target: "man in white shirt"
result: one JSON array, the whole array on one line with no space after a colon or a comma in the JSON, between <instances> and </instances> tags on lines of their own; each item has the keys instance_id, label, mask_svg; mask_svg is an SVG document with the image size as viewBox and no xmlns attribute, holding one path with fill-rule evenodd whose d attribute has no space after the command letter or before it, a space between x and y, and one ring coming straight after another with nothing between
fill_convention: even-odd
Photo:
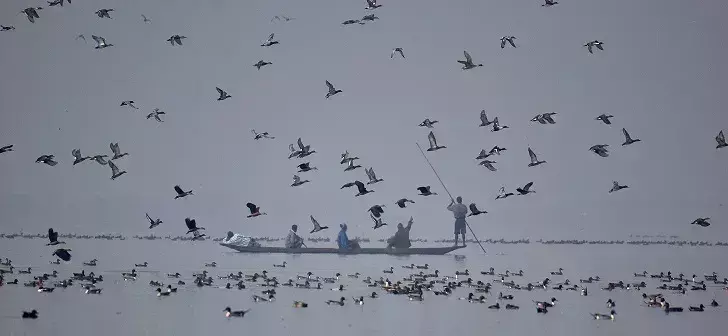
<instances>
[{"instance_id":1,"label":"man in white shirt","mask_svg":"<svg viewBox=\"0 0 728 336\"><path fill-rule=\"evenodd\" d=\"M461 234L463 243L463 246L466 246L465 241L466 228L466 224L465 217L467 216L468 210L467 206L462 203L462 197L458 196L456 199L457 203L451 199L451 203L448 205L447 209L452 212L455 218L454 228L455 240L455 247L458 243L458 234Z\"/></svg>"}]
</instances>

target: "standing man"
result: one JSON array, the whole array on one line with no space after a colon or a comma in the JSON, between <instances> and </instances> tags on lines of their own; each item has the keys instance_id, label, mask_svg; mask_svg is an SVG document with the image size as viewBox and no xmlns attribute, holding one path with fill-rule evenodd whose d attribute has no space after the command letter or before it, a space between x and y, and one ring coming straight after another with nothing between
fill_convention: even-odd
<instances>
[{"instance_id":1,"label":"standing man","mask_svg":"<svg viewBox=\"0 0 728 336\"><path fill-rule=\"evenodd\" d=\"M447 209L452 212L455 218L454 228L455 240L455 246L459 245L458 244L458 234L462 235L463 246L466 246L465 242L466 224L465 218L468 212L468 208L462 202L462 197L458 196L457 198L457 203L451 199L451 203L448 205Z\"/></svg>"}]
</instances>

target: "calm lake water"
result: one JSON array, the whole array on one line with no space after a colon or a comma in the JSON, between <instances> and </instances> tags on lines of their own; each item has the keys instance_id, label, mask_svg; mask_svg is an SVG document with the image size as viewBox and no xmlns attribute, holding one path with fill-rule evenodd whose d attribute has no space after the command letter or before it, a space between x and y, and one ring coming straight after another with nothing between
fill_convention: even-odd
<instances>
[{"instance_id":1,"label":"calm lake water","mask_svg":"<svg viewBox=\"0 0 728 336\"><path fill-rule=\"evenodd\" d=\"M624 290L604 291L599 289L611 281L639 282L646 279L631 276L636 271L683 273L687 276L718 272L720 278L728 277L725 247L628 246L624 245L486 245L486 256L475 243L446 256L416 256L402 257L367 255L353 256L323 255L253 255L231 252L213 242L67 240L67 247L72 249L73 260L68 264L50 265L53 248L45 246L45 239L2 239L0 243L0 257L9 257L18 268L32 267L35 275L57 270L63 279L82 269L104 275L104 281L96 285L104 290L102 295L85 295L79 285L45 294L19 284L0 286L0 335L218 335L249 333L259 335L327 335L342 332L352 335L480 335L487 333L514 335L680 335L721 331L726 329L728 294L720 285L709 285L707 291L688 291L685 295L664 291L666 299L674 306L708 305L713 298L724 306L707 308L705 312L686 312L667 315L658 309L641 306L641 292ZM347 300L373 292L360 280L344 276L358 272L376 279L383 275L397 281L412 272L400 266L412 264L431 264L430 274L437 268L443 275L453 276L456 270L470 270L472 279L493 283L493 293L484 305L457 300L471 292L469 288L458 288L451 297L436 296L427 291L423 302L408 301L406 296L388 295L378 289L381 298L365 299L365 305L327 306L323 301L339 298L342 293L329 290L334 284L324 284L324 291L277 287L276 302L254 303L250 297L266 288L250 285L244 290L209 287L198 288L192 284L192 273L207 269L218 285L223 287L228 280L218 280L217 276L239 271L249 274L265 269L282 281L310 271L321 277L330 277L338 272L344 275L340 282L348 288L343 293ZM535 282L548 277L555 283L600 275L601 283L586 284L590 291L586 298L573 291L542 290L522 291L507 289L479 272L490 267L498 272L524 270L524 277L510 277L517 283ZM179 272L187 285L179 287L177 295L158 299L148 281L155 280L175 284L165 274ZM512 303L521 306L519 311L491 310L486 307L495 303L499 291L516 296ZM616 302L617 319L613 321L595 321L590 318L589 312L609 313L605 303L609 297ZM555 296L560 302L546 314L537 314L531 300L545 301ZM119 273L145 261L149 262L149 268L136 268L140 275L137 281L123 281ZM221 312L227 305L234 309L252 309L245 317L227 320ZM37 309L41 317L36 320L20 320L21 310ZM647 293L657 293L658 280L647 278ZM5 281L18 277L21 283L32 279L31 275L9 274ZM303 309L292 308L293 300L308 302L310 307ZM82 260L99 259L97 267L82 267ZM552 276L548 272L564 267L564 276ZM204 263L217 261L217 268L204 268ZM395 274L383 274L382 269L395 267ZM284 261L289 265L285 268L273 268Z\"/></svg>"}]
</instances>

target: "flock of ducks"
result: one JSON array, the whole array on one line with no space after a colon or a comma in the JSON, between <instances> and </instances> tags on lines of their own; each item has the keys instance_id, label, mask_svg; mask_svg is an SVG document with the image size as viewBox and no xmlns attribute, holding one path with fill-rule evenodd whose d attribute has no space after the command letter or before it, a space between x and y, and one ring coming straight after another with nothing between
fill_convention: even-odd
<instances>
[{"instance_id":1,"label":"flock of ducks","mask_svg":"<svg viewBox=\"0 0 728 336\"><path fill-rule=\"evenodd\" d=\"M282 281L267 270L246 275L241 271L218 275L216 279L226 283L218 285L207 270L219 266L215 261L204 264L205 270L184 277L178 272L167 274L168 284L158 280L149 280L149 286L155 288L150 294L163 299L197 288L216 288L224 290L247 290L251 292L251 302L273 304L280 299L279 293L294 298L296 293L282 288L340 293L331 295L320 303L331 306L362 305L383 295L393 295L402 297L409 301L418 302L451 298L471 304L478 304L489 310L519 310L523 307L540 314L547 314L558 306L559 300L556 296L576 296L587 297L591 294L589 288L597 288L605 292L622 291L637 292L633 305L641 305L647 308L659 308L667 314L684 312L684 308L670 304L673 298L690 297L687 293L717 289L728 290L728 279L719 277L716 272L699 277L694 274L688 278L682 273L676 276L671 271L648 275L648 271L636 272L631 280L606 281L596 274L571 282L563 268L550 272L547 277L537 277L530 282L521 280L527 276L523 270L496 272L493 267L479 272L483 280L472 279L477 275L466 269L447 276L428 264L420 265L410 264L401 266L401 271L392 266L382 271L381 275L366 276L358 272L344 276L339 272L326 276L316 276L310 271ZM9 259L0 260L0 286L22 285L41 293L52 293L57 288L64 290L77 286L86 295L101 295L103 291L104 276L82 270L60 281L58 271L34 275L31 267L17 270ZM610 297L604 304L604 311L590 312L587 317L597 320L616 320L617 303ZM119 279L122 283L139 281L143 276L135 268L149 268L149 262L138 263L130 272L122 272ZM709 302L697 302L686 310L692 312L700 312L721 307L714 298ZM234 310L227 306L223 311L225 318L245 317L252 309ZM38 310L22 311L21 318L35 319L39 317ZM307 308L310 303L290 298L292 308ZM287 262L272 265L283 275L289 266ZM523 300L518 293L534 296L545 300ZM84 262L84 267L97 267L97 259ZM466 296L456 296L456 291L468 292ZM15 279L6 281L5 277L14 275ZM23 276L29 277L28 281L18 281Z\"/></svg>"}]
</instances>

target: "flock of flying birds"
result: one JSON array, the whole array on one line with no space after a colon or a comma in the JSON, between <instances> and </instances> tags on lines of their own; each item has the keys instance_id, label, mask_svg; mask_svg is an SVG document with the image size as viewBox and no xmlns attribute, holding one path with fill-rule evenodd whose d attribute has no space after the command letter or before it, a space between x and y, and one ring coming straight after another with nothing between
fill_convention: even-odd
<instances>
[{"instance_id":1,"label":"flock of flying birds","mask_svg":"<svg viewBox=\"0 0 728 336\"><path fill-rule=\"evenodd\" d=\"M94 161L111 169L111 179L114 180L127 173L116 166L115 161L130 154L121 152L117 142L109 145L114 156L107 160L108 155L83 156L78 148L72 150L73 165L86 161ZM356 197L374 192L370 186L383 181L375 173L372 167L364 168L368 180L366 184L358 180L344 184L341 189L356 186ZM495 146L488 151L482 149L476 158L482 166L491 171L496 171L497 162L490 159L501 155L507 148ZM289 159L296 158L303 159L317 152L299 138L296 145L289 145ZM312 181L302 178L299 174L310 172L319 169L308 162L297 164L297 174L293 175L292 187L300 187ZM510 128L501 124L498 117L490 120L484 109L480 114L480 127L491 127L491 132L497 132ZM385 205L378 204L369 208L370 216L374 223L374 229L387 225L381 218ZM341 155L340 164L345 165L344 171L352 171L363 167L355 163L358 158L347 151ZM555 124L556 111L537 115L530 121L544 125ZM431 129L427 136L429 144L428 153L448 148L438 143L434 133ZM194 219L186 218L187 233L193 233L195 237L202 239L205 235L198 232L204 227L198 227ZM595 154L605 158L609 156L609 144L595 144L588 149ZM473 69L484 65L474 63L470 54L464 50L464 60L458 60L464 70ZM29 7L21 11L31 23L40 18L38 13L43 7ZM369 14L358 20L345 20L342 25L361 24L379 19L375 14ZM547 163L540 159L530 146L527 149L530 158L529 167L534 167ZM35 162L54 166L58 163L53 154L43 154ZM505 36L499 42L502 49L510 46L517 49L516 36ZM96 44L95 49L102 49L114 46L101 36L91 35ZM327 80L326 82L327 92L324 98L329 99L343 92ZM526 195L535 192L532 181L514 190L519 195ZM165 112L156 107L145 117L161 122ZM603 50L603 42L595 40L582 45L591 53L596 49ZM622 128L624 138L623 147L642 141L630 135L626 129ZM247 203L250 213L249 218L267 214L260 211L260 207L252 203ZM185 36L171 35L167 41L173 46L182 46ZM254 140L276 139L267 132L257 132L253 128ZM715 138L718 148L728 147L722 129ZM178 185L174 187L177 199L192 195L192 190L185 191ZM273 33L259 46L269 47L279 44ZM430 190L430 186L420 186L416 188L421 196L438 195ZM98 17L111 19L111 13L115 9L99 9L95 13ZM223 89L216 87L219 102L233 97ZM502 186L495 200L504 199L514 195ZM311 234L328 228L320 225L315 218L310 216L313 227ZM595 119L607 125L611 125L613 116L602 114ZM614 180L609 194L629 187ZM488 213L478 209L474 202L469 205L470 216ZM376 0L366 0L367 5L365 9L372 10L382 7ZM433 129L438 121L426 119L418 126ZM393 203L402 208L415 201L407 198L402 198ZM709 218L698 218L692 223L705 227L710 225ZM121 102L120 106L139 110L132 99ZM398 54L404 59L404 51L400 46L391 50L390 59ZM49 6L63 6L65 1L70 4L72 0L55 0L47 2ZM151 229L163 223L160 219L154 219L147 214ZM50 229L49 236L52 246L57 243L57 234ZM271 21L291 21L295 18L283 16L275 16ZM259 70L263 67L272 63L260 59L254 66ZM0 154L13 151L13 145L0 146ZM544 7L550 7L559 3L552 0L545 0ZM0 31L14 31L15 26L0 26ZM143 14L142 19L145 24L152 22ZM82 33L75 39L87 40Z\"/></svg>"}]
</instances>

